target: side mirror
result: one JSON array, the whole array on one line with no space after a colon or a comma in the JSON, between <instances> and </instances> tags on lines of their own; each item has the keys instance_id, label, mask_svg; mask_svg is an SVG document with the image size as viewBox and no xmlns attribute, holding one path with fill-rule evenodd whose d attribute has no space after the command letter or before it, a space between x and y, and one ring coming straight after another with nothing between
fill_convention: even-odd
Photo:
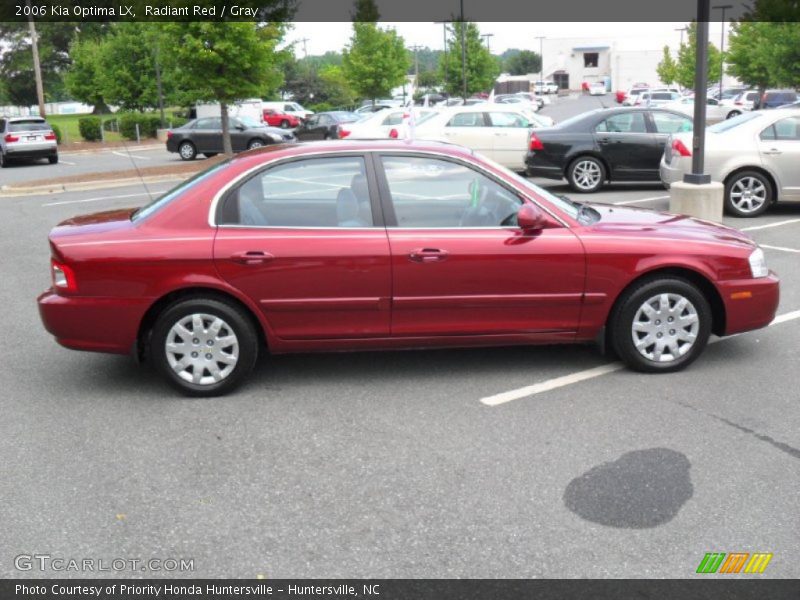
<instances>
[{"instance_id":1,"label":"side mirror","mask_svg":"<svg viewBox=\"0 0 800 600\"><path fill-rule=\"evenodd\" d=\"M524 231L535 231L543 229L546 224L546 220L540 209L532 204L526 203L519 210L517 214L517 222L519 227Z\"/></svg>"},{"instance_id":2,"label":"side mirror","mask_svg":"<svg viewBox=\"0 0 800 600\"><path fill-rule=\"evenodd\" d=\"M243 125L240 124L235 126L235 129L239 131L243 131L246 129L244 125Z\"/></svg>"}]
</instances>

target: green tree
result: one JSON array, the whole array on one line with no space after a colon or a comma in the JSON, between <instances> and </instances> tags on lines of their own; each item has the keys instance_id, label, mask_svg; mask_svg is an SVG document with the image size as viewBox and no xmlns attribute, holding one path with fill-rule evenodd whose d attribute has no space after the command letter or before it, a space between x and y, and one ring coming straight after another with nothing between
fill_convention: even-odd
<instances>
[{"instance_id":1,"label":"green tree","mask_svg":"<svg viewBox=\"0 0 800 600\"><path fill-rule=\"evenodd\" d=\"M463 94L462 48L462 28L464 33L466 52L466 63L467 95L487 90L493 87L496 78L500 72L499 62L494 56L490 54L481 40L479 29L475 23L455 21L448 29L450 36L448 43L448 50L446 61L443 55L440 64L440 71L441 77L446 83L446 91L452 95L459 95Z\"/></svg>"},{"instance_id":2,"label":"green tree","mask_svg":"<svg viewBox=\"0 0 800 600\"><path fill-rule=\"evenodd\" d=\"M525 50L520 50L503 61L503 69L512 75L526 75L532 73L538 73L541 68L541 56L536 52Z\"/></svg>"},{"instance_id":3,"label":"green tree","mask_svg":"<svg viewBox=\"0 0 800 600\"><path fill-rule=\"evenodd\" d=\"M659 77L660 81L667 85L673 84L676 80L677 76L677 64L672 55L669 46L665 45L663 49L663 55L662 59L656 67L656 71Z\"/></svg>"},{"instance_id":4,"label":"green tree","mask_svg":"<svg viewBox=\"0 0 800 600\"><path fill-rule=\"evenodd\" d=\"M261 97L275 92L283 81L280 66L283 59L275 49L285 33L284 23L271 23L261 26L252 22L171 22L162 24L165 34L172 43L168 56L173 70L179 97L188 105L203 101L219 102L223 133L223 146L225 154L232 154L228 117L228 106L236 101L252 97Z\"/></svg>"},{"instance_id":5,"label":"green tree","mask_svg":"<svg viewBox=\"0 0 800 600\"><path fill-rule=\"evenodd\" d=\"M344 75L356 93L363 98L375 99L389 94L393 88L403 84L411 61L403 40L394 29L383 30L373 23L361 22L353 22L353 33L349 47L344 49L342 67Z\"/></svg>"},{"instance_id":6,"label":"green tree","mask_svg":"<svg viewBox=\"0 0 800 600\"><path fill-rule=\"evenodd\" d=\"M693 88L695 80L695 73L697 41L697 26L696 22L692 22L688 26L687 36L688 42L683 44L679 48L675 80L679 85L685 88ZM708 48L708 80L709 84L714 83L719 81L721 63L723 59L722 53L713 44L709 43Z\"/></svg>"},{"instance_id":7,"label":"green tree","mask_svg":"<svg viewBox=\"0 0 800 600\"><path fill-rule=\"evenodd\" d=\"M380 14L374 1L375 0L356 0L354 4L354 11L351 15L353 22L370 23L376 24L380 18Z\"/></svg>"},{"instance_id":8,"label":"green tree","mask_svg":"<svg viewBox=\"0 0 800 600\"><path fill-rule=\"evenodd\" d=\"M73 62L64 77L67 91L71 97L93 107L93 114L102 114L110 112L102 88L102 68L101 64L103 41L92 37L84 38L77 36L70 47L70 56Z\"/></svg>"}]
</instances>

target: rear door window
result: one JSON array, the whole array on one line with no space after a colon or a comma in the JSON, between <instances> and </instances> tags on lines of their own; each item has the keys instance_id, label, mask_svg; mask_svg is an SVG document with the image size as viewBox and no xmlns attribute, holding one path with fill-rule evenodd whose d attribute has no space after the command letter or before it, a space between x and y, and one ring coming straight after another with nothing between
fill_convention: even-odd
<instances>
[{"instance_id":1,"label":"rear door window","mask_svg":"<svg viewBox=\"0 0 800 600\"><path fill-rule=\"evenodd\" d=\"M486 126L483 112L464 112L462 113L458 113L451 118L447 125L449 127L482 127Z\"/></svg>"},{"instance_id":2,"label":"rear door window","mask_svg":"<svg viewBox=\"0 0 800 600\"><path fill-rule=\"evenodd\" d=\"M643 112L633 112L629 113L623 113L611 116L599 123L596 127L596 132L611 133L646 133L647 129Z\"/></svg>"},{"instance_id":3,"label":"rear door window","mask_svg":"<svg viewBox=\"0 0 800 600\"><path fill-rule=\"evenodd\" d=\"M800 117L789 117L778 121L763 131L759 137L763 140L788 141L800 141Z\"/></svg>"}]
</instances>

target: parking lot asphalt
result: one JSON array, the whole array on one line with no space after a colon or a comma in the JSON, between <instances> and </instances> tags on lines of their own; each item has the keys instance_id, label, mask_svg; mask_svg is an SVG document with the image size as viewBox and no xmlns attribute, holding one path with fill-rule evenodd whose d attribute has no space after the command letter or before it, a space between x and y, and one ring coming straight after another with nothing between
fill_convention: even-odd
<instances>
[{"instance_id":1,"label":"parking lot asphalt","mask_svg":"<svg viewBox=\"0 0 800 600\"><path fill-rule=\"evenodd\" d=\"M768 263L783 279L779 319L769 328L714 342L686 372L645 376L615 367L592 347L544 347L277 356L263 359L250 383L229 397L199 400L176 396L149 368L122 357L68 351L56 345L40 324L34 297L49 285L47 231L56 223L75 214L143 204L148 198L141 187L0 199L0 219L4 320L0 406L0 458L4 483L0 488L0 577L82 576L87 573L14 570L14 556L37 553L67 558L194 558L194 572L114 572L115 576L284 577L692 577L705 552L768 552L774 555L762 577L798 578L800 450L797 338L800 333L800 205L778 206L758 219L724 219L765 245ZM669 197L660 185L614 186L585 199L666 210ZM523 389L514 400L491 405L484 400ZM545 187L568 194L566 184L543 180ZM597 98L562 99L550 109Z\"/></svg>"}]
</instances>

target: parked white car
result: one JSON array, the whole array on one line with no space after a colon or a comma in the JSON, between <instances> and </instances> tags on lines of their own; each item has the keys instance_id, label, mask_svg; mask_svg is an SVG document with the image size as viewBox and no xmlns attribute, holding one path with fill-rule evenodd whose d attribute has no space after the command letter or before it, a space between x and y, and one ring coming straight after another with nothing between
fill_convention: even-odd
<instances>
[{"instance_id":1,"label":"parked white car","mask_svg":"<svg viewBox=\"0 0 800 600\"><path fill-rule=\"evenodd\" d=\"M417 139L449 142L464 146L482 154L515 171L525 171L525 157L528 147L530 133L533 127L532 113L526 114L512 105L487 103L474 106L444 109L418 126L415 131Z\"/></svg>"},{"instance_id":2,"label":"parked white car","mask_svg":"<svg viewBox=\"0 0 800 600\"><path fill-rule=\"evenodd\" d=\"M667 104L679 101L682 97L680 93L672 91L655 91L650 90L639 93L632 105L646 107L661 107Z\"/></svg>"},{"instance_id":3,"label":"parked white car","mask_svg":"<svg viewBox=\"0 0 800 600\"><path fill-rule=\"evenodd\" d=\"M730 99L726 99L722 100L721 104L729 109L727 117L728 118L739 115L747 111L753 110L755 102L759 99L759 92L756 90L748 90Z\"/></svg>"},{"instance_id":4,"label":"parked white car","mask_svg":"<svg viewBox=\"0 0 800 600\"><path fill-rule=\"evenodd\" d=\"M607 92L605 84L602 82L594 82L589 85L589 94L592 96L604 96Z\"/></svg>"},{"instance_id":5,"label":"parked white car","mask_svg":"<svg viewBox=\"0 0 800 600\"><path fill-rule=\"evenodd\" d=\"M551 80L545 81L539 81L534 82L533 87L535 93L542 94L553 94L557 93L559 89L557 84Z\"/></svg>"},{"instance_id":6,"label":"parked white car","mask_svg":"<svg viewBox=\"0 0 800 600\"><path fill-rule=\"evenodd\" d=\"M730 109L722 105L716 100L712 98L707 98L706 105L706 120L708 124L713 124L727 119L730 111ZM694 97L683 97L676 101L665 104L661 108L674 110L692 116L694 115Z\"/></svg>"},{"instance_id":7,"label":"parked white car","mask_svg":"<svg viewBox=\"0 0 800 600\"><path fill-rule=\"evenodd\" d=\"M648 87L640 86L634 86L625 93L625 97L622 103L625 106L630 106L634 105L638 98L639 94L650 91Z\"/></svg>"},{"instance_id":8,"label":"parked white car","mask_svg":"<svg viewBox=\"0 0 800 600\"><path fill-rule=\"evenodd\" d=\"M403 125L404 118L407 118L409 109L404 107L381 110L367 115L359 121L340 125L338 130L340 139L384 139L389 137L392 129L399 130ZM426 116L436 112L432 109L415 107L415 118L419 124Z\"/></svg>"},{"instance_id":9,"label":"parked white car","mask_svg":"<svg viewBox=\"0 0 800 600\"><path fill-rule=\"evenodd\" d=\"M305 121L309 117L314 114L314 112L306 109L296 102L290 101L266 101L262 103L262 108L278 110L285 113L293 115Z\"/></svg>"},{"instance_id":10,"label":"parked white car","mask_svg":"<svg viewBox=\"0 0 800 600\"><path fill-rule=\"evenodd\" d=\"M800 109L774 109L767 111L747 112L708 128L705 143L705 171L711 175L712 180L725 183L724 205L727 212L738 217L751 217L761 214L774 202L781 200L800 200ZM663 182L668 185L682 180L684 174L691 171L692 133L676 133L668 139L660 167L660 175Z\"/></svg>"}]
</instances>

